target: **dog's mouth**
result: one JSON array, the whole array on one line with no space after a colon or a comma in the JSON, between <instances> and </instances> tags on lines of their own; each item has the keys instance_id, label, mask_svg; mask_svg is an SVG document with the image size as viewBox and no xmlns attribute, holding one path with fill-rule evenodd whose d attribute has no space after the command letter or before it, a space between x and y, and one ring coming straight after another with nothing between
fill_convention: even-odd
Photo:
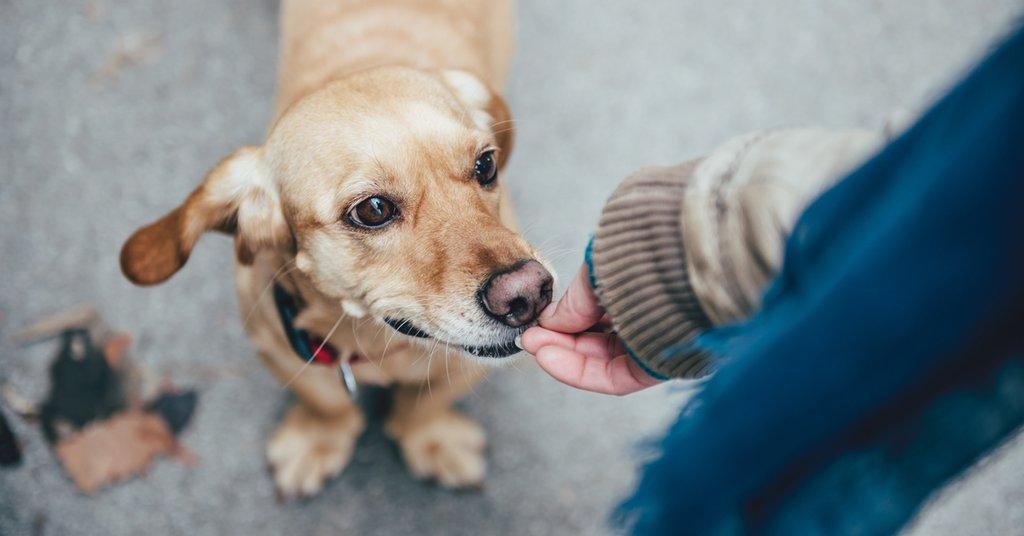
<instances>
[{"instance_id":1,"label":"dog's mouth","mask_svg":"<svg viewBox=\"0 0 1024 536\"><path fill-rule=\"evenodd\" d=\"M424 331L418 328L407 320L395 319L386 317L384 319L387 324L398 332L411 337L427 339L431 337Z\"/></svg>"},{"instance_id":2,"label":"dog's mouth","mask_svg":"<svg viewBox=\"0 0 1024 536\"><path fill-rule=\"evenodd\" d=\"M502 344L485 346L473 346L459 345L463 350L470 354L478 357L499 358L504 358L519 352L520 350L513 340ZM384 317L385 323L400 333L411 337L427 339L431 338L427 332L417 327L407 320Z\"/></svg>"},{"instance_id":3,"label":"dog's mouth","mask_svg":"<svg viewBox=\"0 0 1024 536\"><path fill-rule=\"evenodd\" d=\"M465 351L477 357L498 358L502 358L510 356L521 351L515 344L513 340L504 344L488 346L461 346Z\"/></svg>"}]
</instances>

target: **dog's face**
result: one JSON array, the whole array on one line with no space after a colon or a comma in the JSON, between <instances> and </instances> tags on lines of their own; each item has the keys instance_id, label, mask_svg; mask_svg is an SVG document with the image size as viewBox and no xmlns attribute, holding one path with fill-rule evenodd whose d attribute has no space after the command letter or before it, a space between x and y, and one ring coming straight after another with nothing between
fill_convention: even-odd
<instances>
[{"instance_id":1,"label":"dog's face","mask_svg":"<svg viewBox=\"0 0 1024 536\"><path fill-rule=\"evenodd\" d=\"M122 269L131 280L144 285L164 281L182 266L200 233L211 228L234 233L239 262L250 263L261 249L274 248L285 253L325 296L337 300L348 315L374 317L408 336L434 339L479 357L502 357L516 352L513 340L550 301L552 281L534 249L502 219L504 197L499 170L511 148L511 125L505 105L473 76L457 70L436 74L408 69L386 68L364 72L329 85L297 102L278 120L263 147L242 149L218 165L186 202L159 221L136 232L122 250Z\"/></svg>"}]
</instances>

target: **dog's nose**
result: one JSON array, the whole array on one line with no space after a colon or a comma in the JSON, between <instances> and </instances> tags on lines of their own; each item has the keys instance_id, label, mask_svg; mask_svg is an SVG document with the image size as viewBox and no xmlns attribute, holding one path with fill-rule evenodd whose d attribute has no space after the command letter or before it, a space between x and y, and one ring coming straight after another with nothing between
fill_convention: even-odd
<instances>
[{"instance_id":1,"label":"dog's nose","mask_svg":"<svg viewBox=\"0 0 1024 536\"><path fill-rule=\"evenodd\" d=\"M518 327L534 321L551 301L553 280L551 275L538 261L531 260L515 265L509 269L493 273L481 288L479 298L486 312L495 319L510 327Z\"/></svg>"}]
</instances>

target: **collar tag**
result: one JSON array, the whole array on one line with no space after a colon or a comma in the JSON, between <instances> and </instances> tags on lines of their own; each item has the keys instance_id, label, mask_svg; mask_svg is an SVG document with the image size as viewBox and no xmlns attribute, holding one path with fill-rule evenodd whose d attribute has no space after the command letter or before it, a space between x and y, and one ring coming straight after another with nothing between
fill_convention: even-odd
<instances>
[{"instance_id":1,"label":"collar tag","mask_svg":"<svg viewBox=\"0 0 1024 536\"><path fill-rule=\"evenodd\" d=\"M295 327L294 321L298 313L297 301L279 284L275 282L273 291L275 304L281 320L283 330L291 347L300 359L323 365L332 365L337 364L339 376L341 382L351 397L355 397L358 389L355 377L348 359L342 359L335 348L325 341L312 337L304 330Z\"/></svg>"},{"instance_id":2,"label":"collar tag","mask_svg":"<svg viewBox=\"0 0 1024 536\"><path fill-rule=\"evenodd\" d=\"M343 359L338 361L338 373L342 383L345 387L350 397L355 398L358 394L358 385L349 361Z\"/></svg>"}]
</instances>

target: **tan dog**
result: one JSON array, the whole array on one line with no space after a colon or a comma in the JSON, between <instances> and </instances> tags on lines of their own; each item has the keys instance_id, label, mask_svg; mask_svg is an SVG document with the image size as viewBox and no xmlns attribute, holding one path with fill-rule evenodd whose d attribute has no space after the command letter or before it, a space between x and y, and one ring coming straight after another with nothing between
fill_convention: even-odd
<instances>
[{"instance_id":1,"label":"tan dog","mask_svg":"<svg viewBox=\"0 0 1024 536\"><path fill-rule=\"evenodd\" d=\"M478 485L485 475L484 434L480 426L450 406L486 373L480 362L493 363L517 351L513 341L550 301L552 279L535 252L513 229L509 204L497 174L512 148L512 123L500 96L511 48L511 3L503 0L285 0L282 4L282 54L274 123L263 146L242 148L218 164L180 207L131 236L121 252L124 274L138 285L160 284L182 267L199 236L210 229L234 234L237 256L237 288L247 331L269 369L300 397L268 443L267 454L277 484L284 494L312 494L347 464L365 421L331 367L308 366L289 345L269 287L277 280L302 306L294 325L330 342L352 365L359 382L395 385L393 411L385 424L414 474L453 487Z\"/></svg>"}]
</instances>

